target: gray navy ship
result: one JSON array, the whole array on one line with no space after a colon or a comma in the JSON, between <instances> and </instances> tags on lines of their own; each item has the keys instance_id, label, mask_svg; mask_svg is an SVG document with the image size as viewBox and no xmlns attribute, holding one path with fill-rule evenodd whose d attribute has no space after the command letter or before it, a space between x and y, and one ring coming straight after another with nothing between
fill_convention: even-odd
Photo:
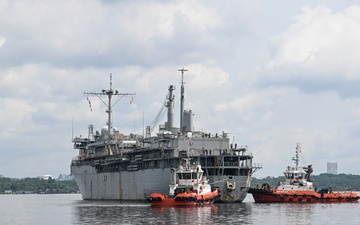
<instances>
[{"instance_id":1,"label":"gray navy ship","mask_svg":"<svg viewBox=\"0 0 360 225\"><path fill-rule=\"evenodd\" d=\"M180 126L176 127L174 123L174 94L175 86L169 86L164 107L167 111L167 121L159 126L159 130L155 136L150 135L153 127L147 125L145 135L131 133L123 134L113 125L112 110L113 106L124 96L133 96L133 93L120 93L112 88L112 78L110 74L110 88L99 92L84 93L84 95L96 95L107 107L107 124L99 131L94 131L93 125L89 125L87 137L73 137L74 149L78 149L78 154L71 162L71 172L76 181L84 200L146 200L152 192L165 194L169 193L169 185L176 169L182 163L184 158L190 157L194 166L200 164L212 187L220 189L221 197L216 201L229 203L242 202L246 196L250 187L252 174L259 169L262 165L252 163L253 156L247 150L247 146L239 146L235 143L231 143L228 134L223 131L219 133L207 133L193 130L193 111L184 109L184 73L188 70L180 69L181 77ZM112 97L118 97L116 102L112 104ZM104 96L108 101L103 100Z\"/></svg>"}]
</instances>

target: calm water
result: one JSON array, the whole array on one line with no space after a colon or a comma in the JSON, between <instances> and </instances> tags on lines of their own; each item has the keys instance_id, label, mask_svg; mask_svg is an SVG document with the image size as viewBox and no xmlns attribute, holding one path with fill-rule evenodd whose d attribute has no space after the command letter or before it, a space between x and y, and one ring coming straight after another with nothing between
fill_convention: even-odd
<instances>
[{"instance_id":1,"label":"calm water","mask_svg":"<svg viewBox=\"0 0 360 225\"><path fill-rule=\"evenodd\" d=\"M130 202L108 201L82 201L80 194L65 194L63 195L0 195L0 225L15 224L19 225L42 224L60 225L69 224L259 224L263 225L282 224L360 224L359 203L313 204L256 204L249 194L244 203L236 204L216 204L212 206L207 206L187 208L151 208L148 203Z\"/></svg>"}]
</instances>

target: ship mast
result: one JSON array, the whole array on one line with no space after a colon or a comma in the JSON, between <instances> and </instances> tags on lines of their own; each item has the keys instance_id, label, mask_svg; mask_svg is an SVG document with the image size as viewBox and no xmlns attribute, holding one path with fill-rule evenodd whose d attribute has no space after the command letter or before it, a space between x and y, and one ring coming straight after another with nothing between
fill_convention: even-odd
<instances>
[{"instance_id":1,"label":"ship mast","mask_svg":"<svg viewBox=\"0 0 360 225\"><path fill-rule=\"evenodd\" d=\"M294 156L292 160L295 161L295 170L298 170L299 157L299 153L301 153L301 148L300 143L297 143L296 149L296 153L295 158Z\"/></svg>"},{"instance_id":2,"label":"ship mast","mask_svg":"<svg viewBox=\"0 0 360 225\"><path fill-rule=\"evenodd\" d=\"M180 71L182 75L181 84L181 96L180 113L180 131L183 135L184 133L183 121L184 101L184 82L183 80L184 76L184 72L188 71L187 69L181 68L183 69L178 69L178 71Z\"/></svg>"},{"instance_id":3,"label":"ship mast","mask_svg":"<svg viewBox=\"0 0 360 225\"><path fill-rule=\"evenodd\" d=\"M111 131L113 127L112 114L112 110L113 106L117 104L117 103L122 97L127 96L134 96L137 94L133 93L120 93L116 90L113 90L112 85L112 75L110 72L110 85L109 89L103 89L102 92L84 92L84 95L94 95L98 97L104 104L107 108L106 112L108 115L108 119L106 123L106 124L108 127L108 132L109 138L108 136L109 140L111 136ZM112 103L112 96L119 96L119 98L113 105ZM108 97L108 101L106 102L103 100L101 96L106 96Z\"/></svg>"}]
</instances>

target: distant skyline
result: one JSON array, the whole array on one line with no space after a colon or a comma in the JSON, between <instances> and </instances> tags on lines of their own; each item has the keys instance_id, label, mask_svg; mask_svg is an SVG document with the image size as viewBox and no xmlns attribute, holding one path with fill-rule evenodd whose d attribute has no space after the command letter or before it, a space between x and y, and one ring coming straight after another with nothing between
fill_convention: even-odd
<instances>
[{"instance_id":1,"label":"distant skyline","mask_svg":"<svg viewBox=\"0 0 360 225\"><path fill-rule=\"evenodd\" d=\"M45 174L57 175L70 172L71 159L78 154L72 144L72 130L76 136L87 136L87 126L92 123L97 131L106 125L105 106L95 97L89 97L91 108L84 92L97 92L109 87L109 73L113 74L113 87L120 92L136 92L135 99L123 97L114 108L114 125L123 133L143 133L144 128L154 120L165 99L169 85L175 85L175 124L179 124L179 96L181 75L178 69L185 67L185 108L193 111L195 129L213 133L228 132L232 140L240 146L246 145L254 157L253 163L262 163L263 168L255 173L254 177L281 176L288 165L293 165L291 159L295 153L296 144L301 142L303 157L301 164L313 164L314 174L326 173L328 161L338 162L338 173L360 174L359 156L360 136L360 7L358 1L315 0L311 1L260 0L256 1L232 0L226 2L216 1L181 0L167 1L110 1L90 0L85 3L79 0L49 1L20 1L0 0L0 131L0 173L5 177L36 177Z\"/></svg>"}]
</instances>

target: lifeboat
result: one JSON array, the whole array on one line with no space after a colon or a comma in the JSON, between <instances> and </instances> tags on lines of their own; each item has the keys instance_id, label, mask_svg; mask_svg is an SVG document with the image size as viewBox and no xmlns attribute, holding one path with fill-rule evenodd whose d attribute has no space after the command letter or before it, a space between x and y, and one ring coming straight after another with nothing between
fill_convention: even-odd
<instances>
[{"instance_id":1,"label":"lifeboat","mask_svg":"<svg viewBox=\"0 0 360 225\"><path fill-rule=\"evenodd\" d=\"M220 197L220 193L218 189L212 190L207 178L204 174L204 172L201 168L201 165L190 166L190 158L185 158L185 167L181 166L177 170L173 172L172 177L172 181L169 187L169 195L162 195L164 194L153 192L146 200L151 203L151 206L185 206L208 205L214 203L214 201Z\"/></svg>"},{"instance_id":2,"label":"lifeboat","mask_svg":"<svg viewBox=\"0 0 360 225\"><path fill-rule=\"evenodd\" d=\"M285 181L279 183L279 184L276 188L272 188L266 183L260 187L250 188L248 192L251 193L256 203L326 203L349 202L358 202L359 196L354 192L333 192L332 188L326 189L322 189L317 192L314 184L311 180L310 176L313 171L312 165L308 165L307 167L298 167L299 157L299 153L301 153L300 145L297 143L296 151L296 155L293 159L295 162L295 167L288 166L286 171L284 173L285 177Z\"/></svg>"}]
</instances>

